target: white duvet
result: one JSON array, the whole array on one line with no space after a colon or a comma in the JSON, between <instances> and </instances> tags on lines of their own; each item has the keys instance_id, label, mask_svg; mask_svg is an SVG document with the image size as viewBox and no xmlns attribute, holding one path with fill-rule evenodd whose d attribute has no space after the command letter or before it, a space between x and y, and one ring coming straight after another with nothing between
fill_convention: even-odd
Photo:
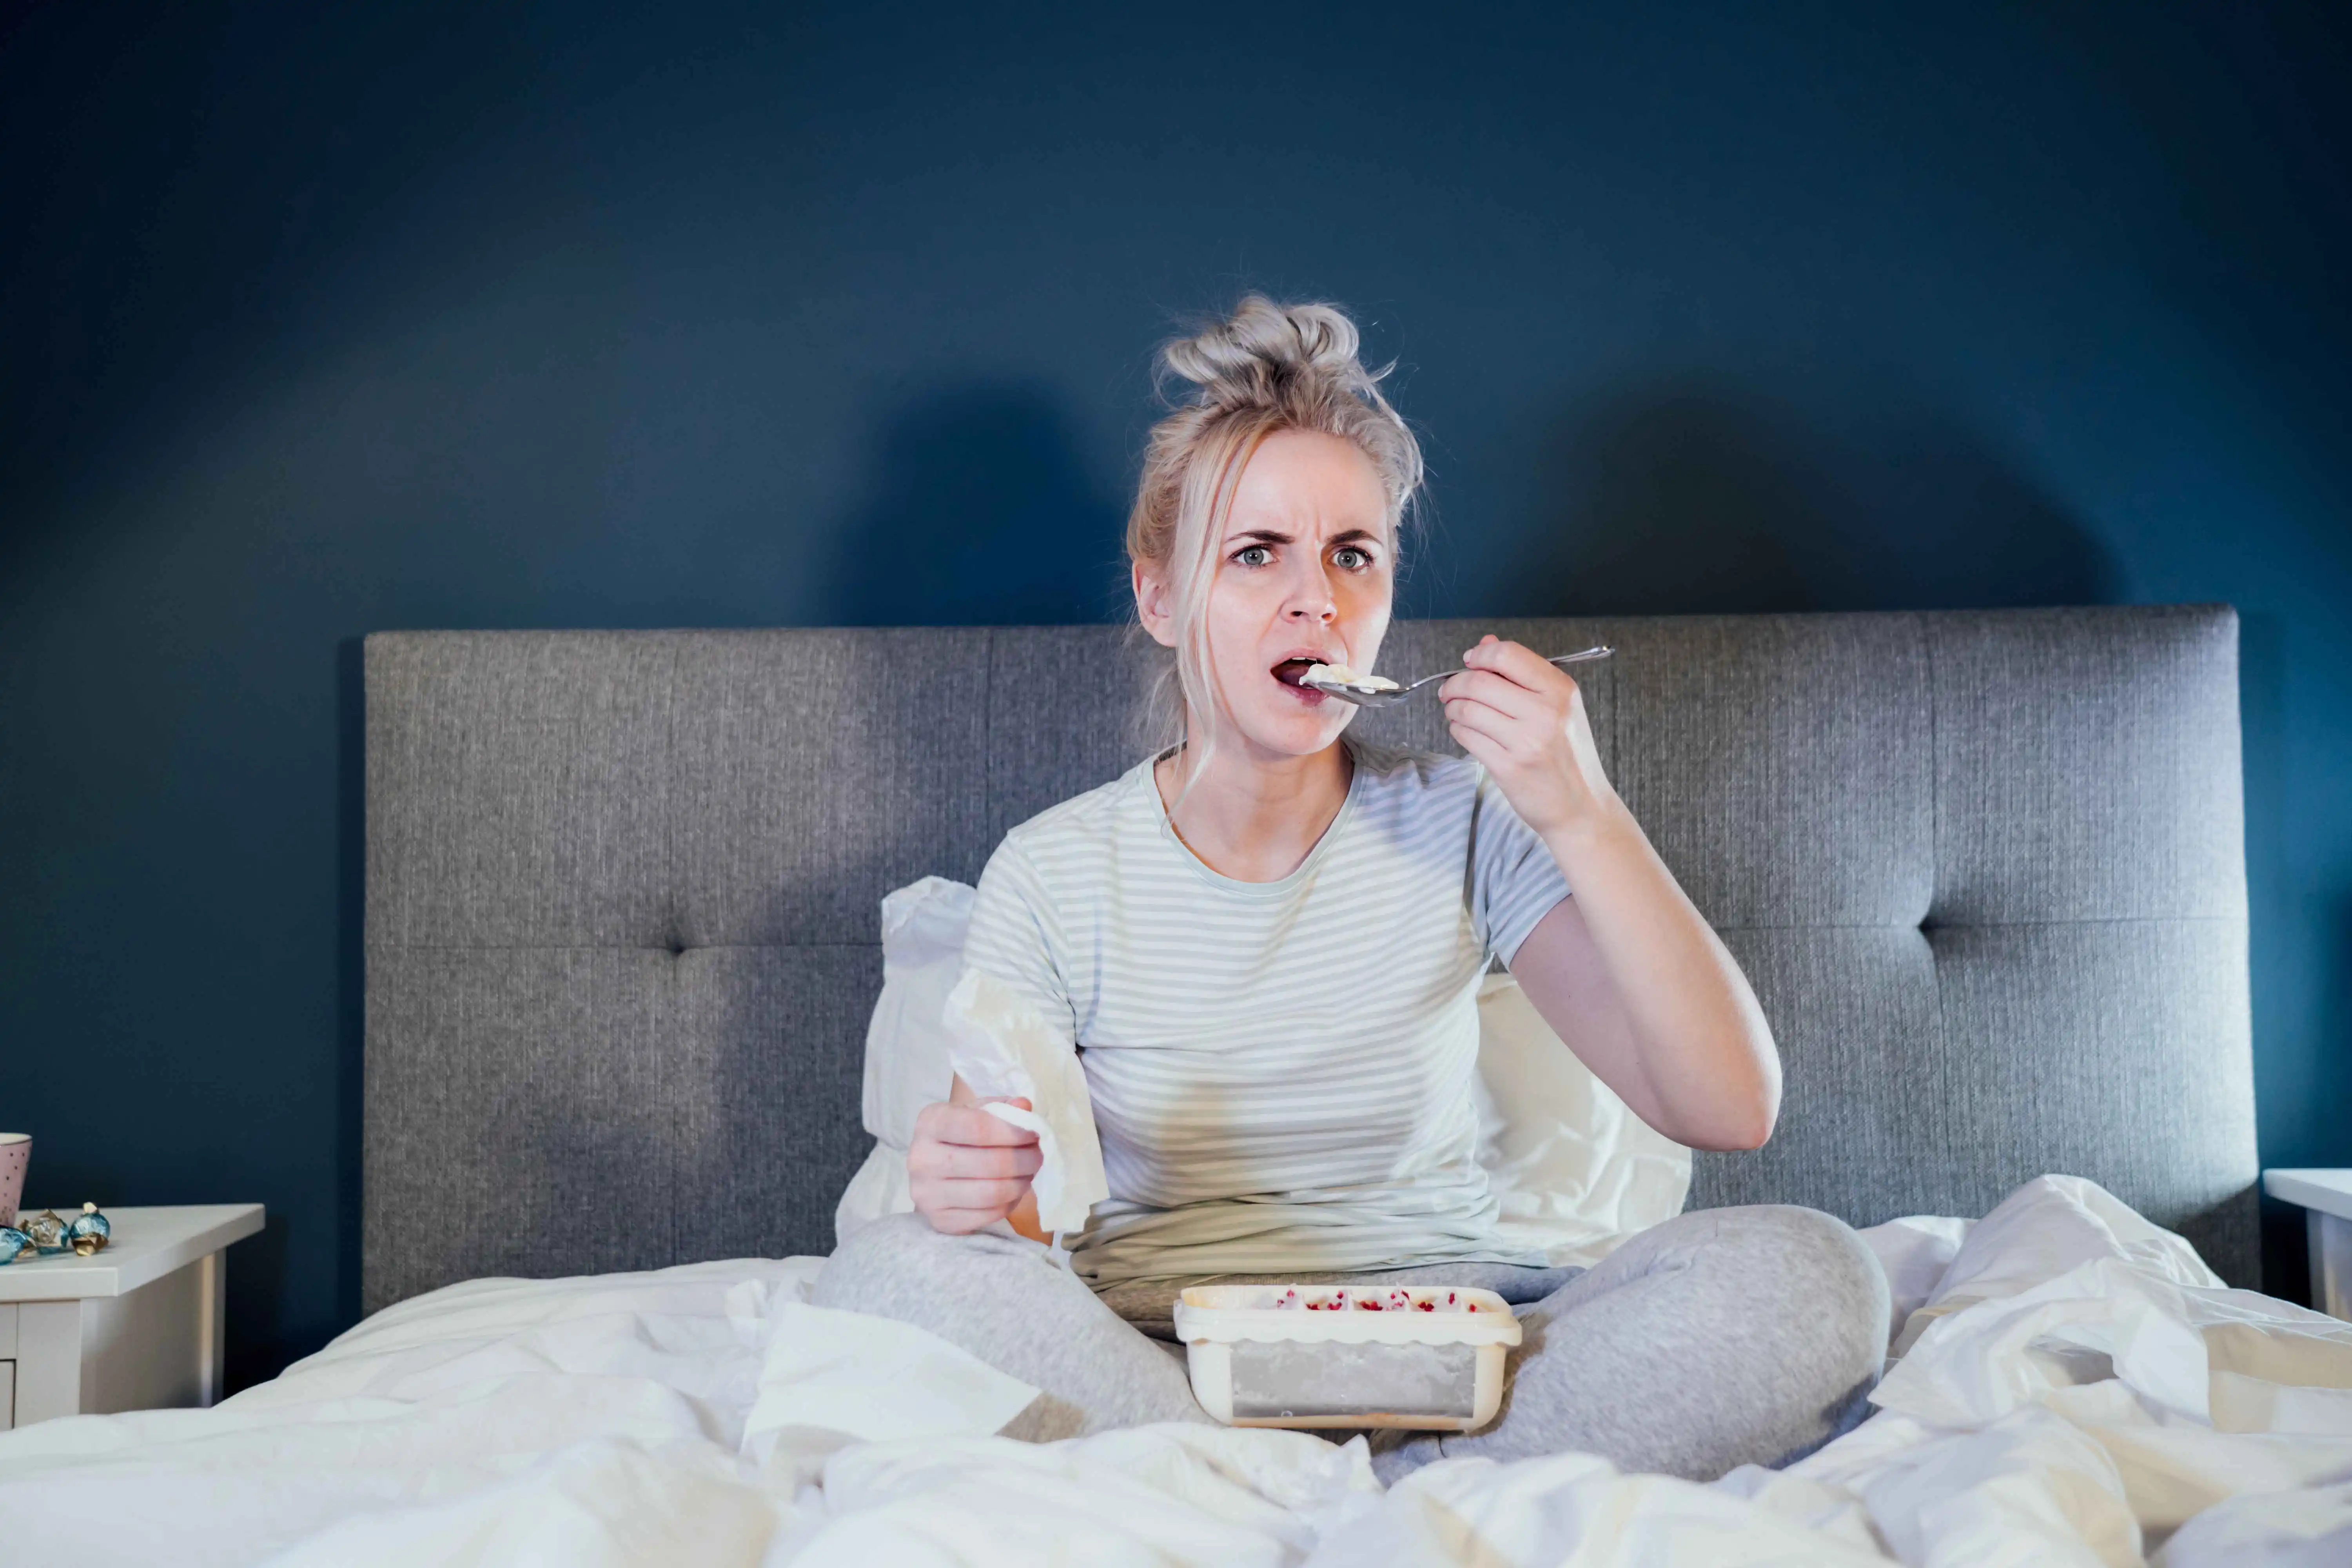
<instances>
[{"instance_id":1,"label":"white duvet","mask_svg":"<svg viewBox=\"0 0 2352 1568\"><path fill-rule=\"evenodd\" d=\"M1299 1434L1165 1425L1043 1446L991 1436L1034 1391L913 1328L804 1304L816 1258L728 1261L635 1275L462 1284L383 1311L278 1378L212 1409L56 1420L0 1436L0 1563L669 1565L930 1564L1477 1565L1776 1563L2304 1565L2352 1563L2352 1326L2217 1282L2185 1246L2084 1181L2044 1177L1981 1221L1905 1220L1865 1233L1889 1270L1901 1345L1864 1425L1784 1472L1742 1469L1710 1486L1621 1473L1593 1456L1439 1462L1383 1492L1360 1448Z\"/></svg>"}]
</instances>

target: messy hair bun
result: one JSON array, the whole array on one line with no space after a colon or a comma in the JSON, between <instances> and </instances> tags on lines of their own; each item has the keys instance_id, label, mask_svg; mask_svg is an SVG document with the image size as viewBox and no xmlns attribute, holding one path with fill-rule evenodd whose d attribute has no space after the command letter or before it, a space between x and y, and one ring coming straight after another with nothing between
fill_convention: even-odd
<instances>
[{"instance_id":1,"label":"messy hair bun","mask_svg":"<svg viewBox=\"0 0 2352 1568\"><path fill-rule=\"evenodd\" d=\"M1359 329L1344 311L1330 303L1280 304L1255 292L1244 298L1230 315L1162 345L1159 356L1159 386L1174 406L1150 435L1126 538L1129 559L1161 574L1171 592L1177 632L1175 674L1181 701L1166 713L1180 735L1184 710L1204 716L1214 710L1203 607L1219 557L1217 547L1242 470L1265 437L1285 428L1315 431L1348 440L1370 459L1386 491L1391 538L1423 478L1419 442L1379 390L1391 367L1370 371L1360 363Z\"/></svg>"},{"instance_id":2,"label":"messy hair bun","mask_svg":"<svg viewBox=\"0 0 2352 1568\"><path fill-rule=\"evenodd\" d=\"M1423 468L1418 443L1378 388L1392 366L1370 372L1360 362L1360 331L1345 311L1326 302L1281 305L1255 293L1245 296L1228 317L1208 322L1192 335L1164 342L1159 353L1160 384L1164 395L1171 380L1190 384L1196 391L1154 428L1137 506L1140 514L1163 457L1171 467L1189 467L1222 423L1255 426L1250 446L1278 428L1308 428L1350 440L1372 461L1390 494L1393 521L1421 482ZM1164 554L1147 551L1139 559L1165 560Z\"/></svg>"}]
</instances>

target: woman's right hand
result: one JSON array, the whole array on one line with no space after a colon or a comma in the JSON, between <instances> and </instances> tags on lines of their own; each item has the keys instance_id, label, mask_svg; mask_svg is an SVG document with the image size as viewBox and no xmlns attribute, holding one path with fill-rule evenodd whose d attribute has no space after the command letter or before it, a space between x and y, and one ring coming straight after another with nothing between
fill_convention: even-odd
<instances>
[{"instance_id":1,"label":"woman's right hand","mask_svg":"<svg viewBox=\"0 0 2352 1568\"><path fill-rule=\"evenodd\" d=\"M983 1102L957 1079L950 1101L928 1106L919 1114L907 1163L914 1207L936 1231L950 1235L968 1235L1001 1219L1009 1219L1026 1235L1036 1232L1031 1180L1043 1163L1037 1134L1003 1121L979 1108ZM1025 1110L1032 1109L1025 1099L1006 1101ZM1015 1210L1024 1211L1030 1222L1024 1226Z\"/></svg>"}]
</instances>

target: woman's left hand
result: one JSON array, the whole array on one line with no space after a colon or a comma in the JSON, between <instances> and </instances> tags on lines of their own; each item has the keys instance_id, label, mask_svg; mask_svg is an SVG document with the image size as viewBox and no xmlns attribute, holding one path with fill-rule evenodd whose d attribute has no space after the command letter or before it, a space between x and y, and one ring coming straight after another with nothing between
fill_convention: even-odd
<instances>
[{"instance_id":1,"label":"woman's left hand","mask_svg":"<svg viewBox=\"0 0 2352 1568\"><path fill-rule=\"evenodd\" d=\"M1464 655L1465 669L1439 688L1452 735L1469 755L1485 765L1518 816L1540 837L1595 819L1619 804L1601 767L1580 689L1569 674L1524 646L1489 635Z\"/></svg>"}]
</instances>

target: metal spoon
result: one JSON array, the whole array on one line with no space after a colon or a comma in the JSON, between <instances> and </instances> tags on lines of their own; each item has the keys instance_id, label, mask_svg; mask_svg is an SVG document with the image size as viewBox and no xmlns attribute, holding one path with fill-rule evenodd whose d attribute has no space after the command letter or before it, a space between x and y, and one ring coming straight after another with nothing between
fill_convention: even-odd
<instances>
[{"instance_id":1,"label":"metal spoon","mask_svg":"<svg viewBox=\"0 0 2352 1568\"><path fill-rule=\"evenodd\" d=\"M1318 679L1302 679L1300 683L1349 703L1367 708L1385 707L1401 701L1421 688L1461 671L1457 669L1442 671L1398 687L1381 688ZM1580 651L1548 658L1547 662L1559 666L1605 658L1614 651L1609 645L1600 645Z\"/></svg>"}]
</instances>

